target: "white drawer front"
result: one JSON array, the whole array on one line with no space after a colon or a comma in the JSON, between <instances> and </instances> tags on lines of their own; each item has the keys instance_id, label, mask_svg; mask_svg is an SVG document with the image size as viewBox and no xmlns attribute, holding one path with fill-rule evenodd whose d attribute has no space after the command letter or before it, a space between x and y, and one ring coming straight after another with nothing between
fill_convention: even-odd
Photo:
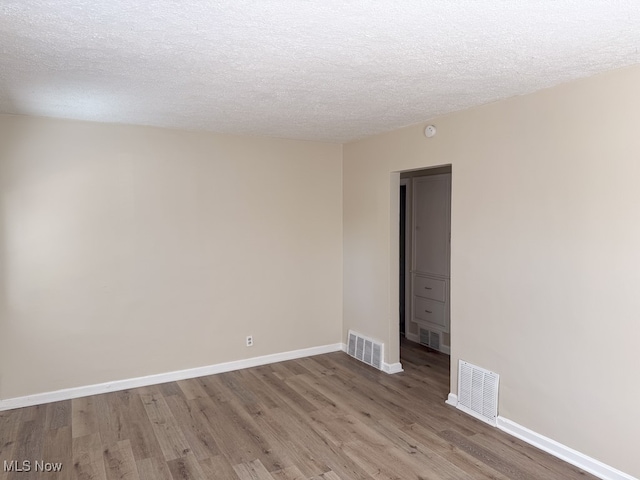
<instances>
[{"instance_id":1,"label":"white drawer front","mask_svg":"<svg viewBox=\"0 0 640 480\"><path fill-rule=\"evenodd\" d=\"M444 329L447 328L445 310L445 305L446 304L431 300L415 296L414 299L414 314L416 322L427 322L431 324L436 325Z\"/></svg>"},{"instance_id":2,"label":"white drawer front","mask_svg":"<svg viewBox=\"0 0 640 480\"><path fill-rule=\"evenodd\" d=\"M440 280L426 277L414 276L414 294L419 296L436 300L441 302L445 301L446 284L444 280Z\"/></svg>"}]
</instances>

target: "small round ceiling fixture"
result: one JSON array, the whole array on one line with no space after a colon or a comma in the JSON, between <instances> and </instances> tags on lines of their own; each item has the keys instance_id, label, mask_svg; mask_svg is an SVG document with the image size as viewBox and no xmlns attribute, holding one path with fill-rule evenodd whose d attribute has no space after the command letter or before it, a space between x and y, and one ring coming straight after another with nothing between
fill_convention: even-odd
<instances>
[{"instance_id":1,"label":"small round ceiling fixture","mask_svg":"<svg viewBox=\"0 0 640 480\"><path fill-rule=\"evenodd\" d=\"M433 125L429 125L425 128L424 133L425 137L430 138L431 138L436 135L436 127Z\"/></svg>"}]
</instances>

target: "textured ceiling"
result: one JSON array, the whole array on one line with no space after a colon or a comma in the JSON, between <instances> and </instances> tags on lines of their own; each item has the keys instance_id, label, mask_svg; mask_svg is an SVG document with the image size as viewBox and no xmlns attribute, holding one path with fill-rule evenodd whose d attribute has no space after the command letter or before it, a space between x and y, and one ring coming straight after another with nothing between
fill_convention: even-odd
<instances>
[{"instance_id":1,"label":"textured ceiling","mask_svg":"<svg viewBox=\"0 0 640 480\"><path fill-rule=\"evenodd\" d=\"M640 0L620 0L405 0L392 1L282 0L173 0L0 0L0 112L111 122L343 142L426 120L441 114L529 92L610 69L640 63Z\"/></svg>"}]
</instances>

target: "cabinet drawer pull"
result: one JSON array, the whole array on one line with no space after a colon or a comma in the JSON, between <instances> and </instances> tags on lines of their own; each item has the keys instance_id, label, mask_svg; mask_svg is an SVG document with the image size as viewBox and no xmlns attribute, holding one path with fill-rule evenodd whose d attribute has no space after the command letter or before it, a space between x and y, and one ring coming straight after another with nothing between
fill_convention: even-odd
<instances>
[{"instance_id":1,"label":"cabinet drawer pull","mask_svg":"<svg viewBox=\"0 0 640 480\"><path fill-rule=\"evenodd\" d=\"M433 311L425 310L425 312L431 314L432 312Z\"/></svg>"},{"instance_id":2,"label":"cabinet drawer pull","mask_svg":"<svg viewBox=\"0 0 640 480\"><path fill-rule=\"evenodd\" d=\"M432 287L425 287L427 286L423 287L427 290L432 290Z\"/></svg>"}]
</instances>

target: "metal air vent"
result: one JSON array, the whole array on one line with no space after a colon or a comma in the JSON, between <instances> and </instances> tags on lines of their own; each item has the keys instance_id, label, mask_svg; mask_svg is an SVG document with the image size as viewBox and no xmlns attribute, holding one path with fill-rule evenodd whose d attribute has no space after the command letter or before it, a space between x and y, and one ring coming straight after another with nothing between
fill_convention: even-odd
<instances>
[{"instance_id":1,"label":"metal air vent","mask_svg":"<svg viewBox=\"0 0 640 480\"><path fill-rule=\"evenodd\" d=\"M382 370L383 354L383 345L382 343L361 335L353 331L349 331L347 353L351 356L361 361L378 369Z\"/></svg>"},{"instance_id":2,"label":"metal air vent","mask_svg":"<svg viewBox=\"0 0 640 480\"><path fill-rule=\"evenodd\" d=\"M459 361L458 384L458 402L457 407L461 410L492 425L496 426L498 400L499 374L471 364L461 360Z\"/></svg>"}]
</instances>

